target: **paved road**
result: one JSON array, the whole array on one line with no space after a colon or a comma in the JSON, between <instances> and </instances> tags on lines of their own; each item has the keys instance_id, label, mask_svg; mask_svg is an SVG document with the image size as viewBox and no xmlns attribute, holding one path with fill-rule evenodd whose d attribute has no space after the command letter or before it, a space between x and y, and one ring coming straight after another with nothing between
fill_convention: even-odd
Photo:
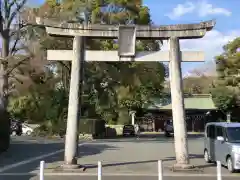
<instances>
[{"instance_id":1,"label":"paved road","mask_svg":"<svg viewBox=\"0 0 240 180\"><path fill-rule=\"evenodd\" d=\"M175 161L174 143L172 138L166 138L162 136L145 136L139 140L135 138L123 139L115 139L99 140L83 144L79 149L79 156L81 157L78 162L86 167L86 173L93 174L97 173L97 161L102 161L103 167L103 173L124 174L157 174L157 160L163 159L164 173L168 174L172 173L169 168ZM42 138L20 137L15 137L12 142L11 149L6 153L0 155L0 180L10 179L34 179L34 175L29 175L29 173L39 173L39 164L40 160L44 160L46 163L45 173L49 173L53 172L62 165L63 155L64 142L62 139L48 140ZM191 159L191 163L197 166L198 170L192 174L210 174L214 175L216 172L216 167L211 164L206 164L203 160L203 142L201 137L197 136L191 136L189 139L189 152ZM44 179L55 180L53 179L61 180L68 179L66 176L48 176ZM11 176L3 176L3 173L24 173L24 176L18 175L18 178ZM96 179L96 177L81 177L81 179L91 180L91 178ZM137 177L130 176L132 177L123 177L126 179L136 179ZM225 168L222 169L223 174L229 174ZM79 179L80 175L79 176L71 177L69 179ZM154 177L149 178L154 180ZM106 177L108 180L110 177Z\"/></svg>"},{"instance_id":2,"label":"paved road","mask_svg":"<svg viewBox=\"0 0 240 180\"><path fill-rule=\"evenodd\" d=\"M32 158L40 156L47 154L51 152L57 151L64 148L64 141L60 139L52 140L47 140L43 138L36 138L25 136L21 136L19 137L12 137L12 140L10 148L7 152L0 154L0 170L1 172L1 167L4 167L12 164L17 162L21 162L26 160Z\"/></svg>"},{"instance_id":3,"label":"paved road","mask_svg":"<svg viewBox=\"0 0 240 180\"><path fill-rule=\"evenodd\" d=\"M103 175L102 180L144 180L156 180L159 178L156 176L106 176L104 177ZM97 176L45 176L44 180L80 180L78 179L85 180L97 180ZM216 180L216 177L210 176L212 177L202 176L196 176L186 177L182 176L178 177L179 176L172 177L166 176L162 178L164 179L163 180L204 180ZM36 177L30 176L0 176L0 180L39 180L39 177L35 176ZM235 176L236 177L223 177L224 180L239 180L239 177Z\"/></svg>"}]
</instances>

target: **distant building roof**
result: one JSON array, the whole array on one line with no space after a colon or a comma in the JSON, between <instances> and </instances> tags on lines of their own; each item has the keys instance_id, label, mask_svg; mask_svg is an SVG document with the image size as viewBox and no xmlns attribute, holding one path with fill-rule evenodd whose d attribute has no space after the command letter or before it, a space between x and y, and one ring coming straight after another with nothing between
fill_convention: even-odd
<instances>
[{"instance_id":1,"label":"distant building roof","mask_svg":"<svg viewBox=\"0 0 240 180\"><path fill-rule=\"evenodd\" d=\"M209 94L195 94L191 95L185 95L184 99L185 109L190 110L215 110L216 108L212 99L212 96ZM149 106L148 109L154 109L167 110L171 110L172 108L171 98L169 97L170 98L158 99L154 99L154 104Z\"/></svg>"}]
</instances>

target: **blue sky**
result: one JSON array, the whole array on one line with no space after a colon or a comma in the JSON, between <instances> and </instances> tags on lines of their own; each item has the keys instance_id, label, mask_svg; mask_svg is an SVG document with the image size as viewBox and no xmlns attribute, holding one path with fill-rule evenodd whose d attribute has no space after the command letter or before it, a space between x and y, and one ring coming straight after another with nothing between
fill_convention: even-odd
<instances>
[{"instance_id":1,"label":"blue sky","mask_svg":"<svg viewBox=\"0 0 240 180\"><path fill-rule=\"evenodd\" d=\"M217 23L215 27L212 31L208 32L204 38L195 40L181 40L181 50L200 50L205 52L205 63L182 63L183 74L185 75L192 71L193 69L197 68L202 67L201 70L205 71L212 70L214 57L215 56L222 52L222 46L235 38L240 36L239 10L240 4L240 0L164 0L144 0L144 4L148 6L150 10L153 22L158 25L165 24L195 23L206 20L215 19ZM29 3L36 5L41 3L45 0L29 0ZM163 49L167 49L166 43L163 47Z\"/></svg>"}]
</instances>

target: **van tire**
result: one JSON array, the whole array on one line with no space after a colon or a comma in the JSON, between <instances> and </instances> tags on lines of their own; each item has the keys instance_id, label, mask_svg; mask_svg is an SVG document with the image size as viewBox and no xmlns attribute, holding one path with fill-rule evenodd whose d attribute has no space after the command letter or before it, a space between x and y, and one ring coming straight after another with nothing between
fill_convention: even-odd
<instances>
[{"instance_id":1,"label":"van tire","mask_svg":"<svg viewBox=\"0 0 240 180\"><path fill-rule=\"evenodd\" d=\"M171 134L167 131L165 131L165 137L170 137Z\"/></svg>"},{"instance_id":2,"label":"van tire","mask_svg":"<svg viewBox=\"0 0 240 180\"><path fill-rule=\"evenodd\" d=\"M16 131L12 131L12 136L17 136L17 132Z\"/></svg>"},{"instance_id":3,"label":"van tire","mask_svg":"<svg viewBox=\"0 0 240 180\"><path fill-rule=\"evenodd\" d=\"M26 134L28 136L32 135L31 134L31 131L27 131Z\"/></svg>"},{"instance_id":4,"label":"van tire","mask_svg":"<svg viewBox=\"0 0 240 180\"><path fill-rule=\"evenodd\" d=\"M227 168L230 173L234 173L235 171L235 170L233 166L232 158L229 156L227 159Z\"/></svg>"},{"instance_id":5,"label":"van tire","mask_svg":"<svg viewBox=\"0 0 240 180\"><path fill-rule=\"evenodd\" d=\"M205 148L204 153L204 159L206 163L211 163L211 160L208 152Z\"/></svg>"}]
</instances>

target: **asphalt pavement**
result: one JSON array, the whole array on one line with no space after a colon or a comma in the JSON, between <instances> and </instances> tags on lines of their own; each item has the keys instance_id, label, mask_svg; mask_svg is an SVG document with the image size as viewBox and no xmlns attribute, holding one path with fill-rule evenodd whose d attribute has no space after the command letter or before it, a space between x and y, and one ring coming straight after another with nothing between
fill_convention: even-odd
<instances>
[{"instance_id":1,"label":"asphalt pavement","mask_svg":"<svg viewBox=\"0 0 240 180\"><path fill-rule=\"evenodd\" d=\"M112 179L117 180L150 179L157 179L157 160L163 160L164 174L169 176L165 176L162 180L188 180L192 179L199 180L201 179L210 180L216 179L216 168L214 164L206 164L203 159L203 146L202 137L197 135L189 137L189 152L192 164L197 165L200 171L192 172L185 172L180 175L169 170L169 166L175 163L175 159L174 142L173 138L167 138L160 136L151 135L149 136L145 136L139 139L133 138L108 139L92 141L93 142L80 142L79 157L78 163L87 167L86 171L78 171L76 174L72 173L70 174L55 170L63 164L64 154L64 139L50 139L31 137L13 137L11 147L8 151L0 155L0 180L39 180L38 174L39 172L39 163L42 159L46 162L45 171L45 176L44 180L88 180L97 179L96 175L97 169L97 161L102 161L103 167L103 175L102 180L108 180ZM223 180L235 180L239 179L240 174L230 174L223 166L222 170Z\"/></svg>"},{"instance_id":2,"label":"asphalt pavement","mask_svg":"<svg viewBox=\"0 0 240 180\"><path fill-rule=\"evenodd\" d=\"M122 175L124 176L104 176L103 175L102 180L145 180L158 180L158 177L156 176L128 176ZM97 180L97 176L46 176L45 175L44 180ZM163 180L201 180L216 180L217 178L218 177L210 176L189 176L191 177L185 176L165 176L164 175ZM39 180L39 176L35 176L28 175L24 176L0 176L0 180ZM232 177L223 177L224 180L239 180L239 176L234 176Z\"/></svg>"},{"instance_id":3,"label":"asphalt pavement","mask_svg":"<svg viewBox=\"0 0 240 180\"><path fill-rule=\"evenodd\" d=\"M44 155L64 149L64 141L61 139L54 139L56 140L42 138L40 137L20 136L12 137L12 138L10 147L8 151L1 154L0 155L0 172L1 174L1 169L14 164L38 157L44 156Z\"/></svg>"}]
</instances>

